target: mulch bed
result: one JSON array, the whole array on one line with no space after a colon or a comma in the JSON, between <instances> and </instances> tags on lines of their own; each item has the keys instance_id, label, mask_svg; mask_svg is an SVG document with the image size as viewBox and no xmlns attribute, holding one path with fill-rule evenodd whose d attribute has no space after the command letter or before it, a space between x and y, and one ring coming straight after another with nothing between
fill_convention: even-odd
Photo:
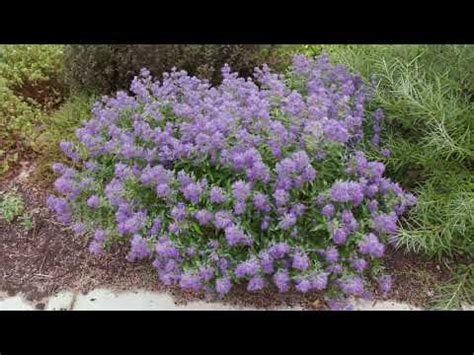
<instances>
[{"instance_id":1,"label":"mulch bed","mask_svg":"<svg viewBox=\"0 0 474 355\"><path fill-rule=\"evenodd\" d=\"M211 301L210 296L188 292L184 292L177 288L164 286L158 281L156 273L149 262L130 263L125 260L126 251L118 248L107 255L99 258L89 253L86 238L75 235L69 230L57 222L45 202L50 191L28 182L28 174L20 174L20 178L7 179L0 183L0 191L5 191L17 186L25 201L26 206L34 221L34 229L25 231L15 223L10 224L0 218L0 271L3 275L0 279L0 291L5 292L10 296L22 293L27 300L40 304L41 300L62 290L73 290L85 293L95 288L105 287L117 290L144 289L155 291L163 291L173 294L177 303L200 299ZM418 257L405 256L400 253L392 252L387 258L387 265L394 278L394 286L389 299L406 302L419 307L429 304L437 284L448 279L449 275L447 271L435 262L422 260ZM235 288L223 301L229 304L262 308L292 306L299 305L306 309L324 309L327 308L320 294L314 293L303 295L292 291L282 295L271 289L251 294L242 286Z\"/></svg>"}]
</instances>

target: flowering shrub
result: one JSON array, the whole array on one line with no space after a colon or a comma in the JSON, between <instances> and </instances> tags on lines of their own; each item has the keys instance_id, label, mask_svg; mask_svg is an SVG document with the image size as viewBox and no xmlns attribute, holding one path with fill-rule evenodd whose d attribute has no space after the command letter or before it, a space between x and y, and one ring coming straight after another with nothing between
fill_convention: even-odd
<instances>
[{"instance_id":1,"label":"flowering shrub","mask_svg":"<svg viewBox=\"0 0 474 355\"><path fill-rule=\"evenodd\" d=\"M74 162L74 168L55 163L54 170L61 175L54 185L62 197L49 197L49 203L62 223L71 223L76 234L93 233L89 251L100 255L114 243L124 243L129 249L128 260L150 259L164 284L178 284L182 289L212 291L225 295L237 283L246 282L248 291L258 291L273 284L282 293L294 288L300 292L325 291L336 306L341 304L341 297L370 296L372 280L378 280L382 291L386 294L390 288L390 277L381 273L380 260L384 255L388 237L396 232L398 219L416 200L384 176L383 163L368 161L356 147L363 137L364 105L368 95L359 77L349 74L344 67L331 65L325 56L312 60L297 55L290 72L285 76L272 73L267 66L255 69L255 80L239 78L227 65L222 69L223 81L217 88L180 70L164 74L161 82L153 81L146 69L131 84L132 97L121 91L114 97L104 97L92 110L93 118L76 131L79 144L61 142L62 151Z\"/></svg>"}]
</instances>

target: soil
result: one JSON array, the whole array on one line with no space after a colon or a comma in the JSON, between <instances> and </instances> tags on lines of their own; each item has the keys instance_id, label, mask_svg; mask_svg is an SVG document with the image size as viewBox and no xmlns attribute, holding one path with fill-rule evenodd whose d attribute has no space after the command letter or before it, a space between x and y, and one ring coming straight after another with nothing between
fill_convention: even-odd
<instances>
[{"instance_id":1,"label":"soil","mask_svg":"<svg viewBox=\"0 0 474 355\"><path fill-rule=\"evenodd\" d=\"M95 288L103 287L119 290L141 289L167 292L173 295L178 304L197 299L212 301L211 296L182 291L176 287L167 287L159 282L155 271L149 262L130 263L125 260L126 251L119 248L102 257L96 257L88 251L86 238L74 235L70 230L57 222L45 202L50 191L30 182L30 176L35 166L25 162L23 171L15 177L0 181L0 191L6 191L15 186L23 197L28 211L34 220L34 228L27 232L17 223L8 223L0 217L0 271L3 275L0 279L0 292L5 292L10 296L21 294L29 301L39 302L61 290L72 290L86 293ZM394 286L389 298L421 307L427 306L435 292L436 285L448 279L449 273L444 267L433 262L395 252L391 252L387 257L386 265L394 277ZM302 294L295 292L280 295L274 288L255 293L248 293L243 285L236 288L221 301L229 304L262 308L292 306L301 306L306 309L325 309L326 305L321 295L317 293Z\"/></svg>"}]
</instances>

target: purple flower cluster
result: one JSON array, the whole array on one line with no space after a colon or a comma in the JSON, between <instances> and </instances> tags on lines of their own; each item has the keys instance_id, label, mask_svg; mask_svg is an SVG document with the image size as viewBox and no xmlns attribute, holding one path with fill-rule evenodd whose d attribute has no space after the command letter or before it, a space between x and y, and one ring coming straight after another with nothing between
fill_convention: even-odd
<instances>
[{"instance_id":1,"label":"purple flower cluster","mask_svg":"<svg viewBox=\"0 0 474 355\"><path fill-rule=\"evenodd\" d=\"M104 244L107 239L107 233L100 229L95 232L94 237L92 241L89 245L89 248L90 252L96 255L102 255L104 252Z\"/></svg>"},{"instance_id":2,"label":"purple flower cluster","mask_svg":"<svg viewBox=\"0 0 474 355\"><path fill-rule=\"evenodd\" d=\"M147 240L142 237L139 235L135 235L132 237L131 244L131 248L129 253L127 256L127 260L132 262L136 260L142 259L151 255L151 252L148 246Z\"/></svg>"},{"instance_id":3,"label":"purple flower cluster","mask_svg":"<svg viewBox=\"0 0 474 355\"><path fill-rule=\"evenodd\" d=\"M391 276L387 275L385 275L378 278L378 282L380 290L381 291L383 296L386 297L389 293L392 287L392 280Z\"/></svg>"},{"instance_id":4,"label":"purple flower cluster","mask_svg":"<svg viewBox=\"0 0 474 355\"><path fill-rule=\"evenodd\" d=\"M69 203L65 199L54 197L56 196L52 196L48 197L48 205L56 214L56 216L59 222L67 224L70 223L71 219L71 209Z\"/></svg>"},{"instance_id":5,"label":"purple flower cluster","mask_svg":"<svg viewBox=\"0 0 474 355\"><path fill-rule=\"evenodd\" d=\"M384 115L383 111L381 109L377 109L374 114L373 117L373 131L374 133L371 141L373 145L378 147L380 144L380 136L382 129L382 123Z\"/></svg>"},{"instance_id":6,"label":"purple flower cluster","mask_svg":"<svg viewBox=\"0 0 474 355\"><path fill-rule=\"evenodd\" d=\"M359 205L362 201L364 197L363 191L363 187L360 183L350 181L346 182L338 182L333 185L330 192L331 198L334 202L351 202L355 206Z\"/></svg>"},{"instance_id":7,"label":"purple flower cluster","mask_svg":"<svg viewBox=\"0 0 474 355\"><path fill-rule=\"evenodd\" d=\"M339 282L341 290L347 295L357 296L361 296L364 292L364 285L363 280L361 277L357 276L355 277L349 277Z\"/></svg>"},{"instance_id":8,"label":"purple flower cluster","mask_svg":"<svg viewBox=\"0 0 474 355\"><path fill-rule=\"evenodd\" d=\"M92 108L92 117L76 133L79 143L63 142L61 148L78 170L54 163L53 170L60 175L54 186L61 197L50 197L48 202L62 223L74 223L74 230L79 234L96 231L89 247L92 253L103 254L112 242L129 241L128 261L151 259L162 283L196 291L213 290L223 296L237 283L246 282L248 291L255 292L267 287L274 287L281 293L293 288L300 292L335 290L346 296L359 296L364 294L371 267L383 256L388 236L397 232L398 218L417 201L384 176L384 164L368 161L362 152L354 151L356 144L362 140L365 115L366 90L359 77L351 74L342 66L333 66L325 55L314 60L297 55L288 75L275 74L266 66L256 68L254 78L241 78L227 66L222 69L223 83L213 88L208 82L175 70L164 74L161 81L153 81L148 70L142 70L130 86L131 95L121 91L114 97L105 97ZM384 278L380 286L386 291L389 282Z\"/></svg>"},{"instance_id":9,"label":"purple flower cluster","mask_svg":"<svg viewBox=\"0 0 474 355\"><path fill-rule=\"evenodd\" d=\"M384 255L385 245L380 242L378 238L375 234L370 233L366 235L365 235L361 241L359 243L359 252L362 254L366 254L375 257L379 258L383 256Z\"/></svg>"}]
</instances>

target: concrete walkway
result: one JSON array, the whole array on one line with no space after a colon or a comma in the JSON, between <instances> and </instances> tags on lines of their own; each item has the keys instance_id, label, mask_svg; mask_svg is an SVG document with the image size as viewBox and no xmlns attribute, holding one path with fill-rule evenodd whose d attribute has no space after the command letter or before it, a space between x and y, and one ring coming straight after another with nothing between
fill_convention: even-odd
<instances>
[{"instance_id":1,"label":"concrete walkway","mask_svg":"<svg viewBox=\"0 0 474 355\"><path fill-rule=\"evenodd\" d=\"M52 310L262 310L257 308L245 307L239 307L217 302L212 302L196 301L190 302L185 305L177 305L169 294L138 290L134 291L118 292L106 289L96 289L85 295L80 294L67 291L61 292L43 302L29 303L20 296L8 297L0 297L0 310L33 310L37 309ZM420 309L410 305L389 301L379 301L377 302L358 300L355 306L355 310L415 310ZM301 307L283 308L275 308L275 310L301 310Z\"/></svg>"}]
</instances>

